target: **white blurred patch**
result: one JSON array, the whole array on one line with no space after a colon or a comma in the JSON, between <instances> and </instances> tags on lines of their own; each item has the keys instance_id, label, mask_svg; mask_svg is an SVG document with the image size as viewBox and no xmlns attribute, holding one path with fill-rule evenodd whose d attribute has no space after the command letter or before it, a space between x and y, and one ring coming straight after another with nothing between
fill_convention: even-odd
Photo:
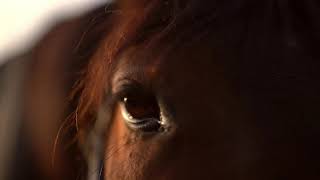
<instances>
[{"instance_id":1,"label":"white blurred patch","mask_svg":"<svg viewBox=\"0 0 320 180\"><path fill-rule=\"evenodd\" d=\"M53 21L59 18L66 17L75 16L85 12L103 3L109 2L111 0L26 0L10 0L6 1L2 1L0 8L0 20L1 24L0 31L0 65L4 63L4 59L10 56L18 53L30 46L35 42L36 38L49 27Z\"/></svg>"}]
</instances>

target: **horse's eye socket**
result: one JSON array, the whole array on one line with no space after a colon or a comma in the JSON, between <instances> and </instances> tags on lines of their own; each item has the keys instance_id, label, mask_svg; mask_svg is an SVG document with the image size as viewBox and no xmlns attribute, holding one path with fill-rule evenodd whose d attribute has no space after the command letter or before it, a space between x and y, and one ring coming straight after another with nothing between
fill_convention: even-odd
<instances>
[{"instance_id":1,"label":"horse's eye socket","mask_svg":"<svg viewBox=\"0 0 320 180\"><path fill-rule=\"evenodd\" d=\"M160 116L160 112L158 104L156 99L154 96L150 96L142 95L134 94L136 95L129 95L125 96L122 98L121 107L122 114L126 122L129 126L130 127L135 130L139 130L145 132L155 132L159 131L161 127Z\"/></svg>"}]
</instances>

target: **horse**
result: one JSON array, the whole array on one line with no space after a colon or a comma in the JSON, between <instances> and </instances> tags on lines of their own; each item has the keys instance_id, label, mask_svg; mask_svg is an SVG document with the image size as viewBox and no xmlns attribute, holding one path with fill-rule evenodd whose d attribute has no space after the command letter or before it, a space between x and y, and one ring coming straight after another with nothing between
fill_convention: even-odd
<instances>
[{"instance_id":1,"label":"horse","mask_svg":"<svg viewBox=\"0 0 320 180\"><path fill-rule=\"evenodd\" d=\"M318 163L319 158L320 117L319 52L317 46L320 40L319 3L314 0L302 1L292 1L266 0L260 1L242 0L238 1L198 0L139 0L135 1L119 0L59 26L40 43L33 52L34 60L26 97L43 96L37 103L49 97L54 103L43 105L46 111L36 118L30 117L40 113L26 108L29 119L37 119L33 125L49 118L59 119L60 129L56 127L57 134L54 148L57 159L55 163L61 178L69 177L87 179L142 179L244 179L248 180L265 179L316 179L320 177ZM46 117L50 114L65 114L61 117ZM34 89L47 93L34 93ZM35 102L33 97L25 103ZM68 147L66 153L61 146ZM37 87L37 84L46 88Z\"/></svg>"}]
</instances>

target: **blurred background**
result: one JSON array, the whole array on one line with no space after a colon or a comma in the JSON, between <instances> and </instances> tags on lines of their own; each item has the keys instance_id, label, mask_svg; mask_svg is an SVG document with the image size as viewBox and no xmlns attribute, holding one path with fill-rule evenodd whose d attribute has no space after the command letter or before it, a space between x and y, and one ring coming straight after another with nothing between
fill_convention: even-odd
<instances>
[{"instance_id":1,"label":"blurred background","mask_svg":"<svg viewBox=\"0 0 320 180\"><path fill-rule=\"evenodd\" d=\"M31 105L24 105L28 107L33 106L37 108L28 109L23 107L22 101L25 100L26 82L40 82L40 88L34 88L30 93L37 95L42 93L37 93L36 89L45 89L53 91L51 95L55 98L55 91L51 87L54 82L50 82L50 84L42 83L47 81L45 78L37 79L40 75L46 77L46 72L55 71L59 71L59 65L47 63L40 74L37 72L32 74L33 79L26 79L26 74L30 74L26 69L31 72L33 68L28 63L30 56L28 52L59 22L69 19L75 18L107 2L107 0L32 0L26 1L16 0L2 1L0 8L0 20L1 24L0 33L0 180L13 179L38 179L31 175L31 170L36 171L37 169L31 168L34 164L33 159L28 157L28 154L32 154L37 157L48 160L46 149L38 150L30 148L32 143L25 141L28 129L26 124L37 124L41 122L38 129L43 129L43 132L32 132L30 136L34 136L37 143L44 147L48 143L48 148L52 148L52 139L46 139L46 126L50 127L52 124L46 122L43 117L50 116L49 119L52 118L47 109L36 109L44 105L57 103L52 101L42 94L43 97L34 96ZM26 123L25 111L31 112L33 110L44 112L43 114ZM51 43L55 39L62 39L67 37L57 36L58 32L51 34L52 40L43 40ZM45 57L52 57L55 52L48 51L44 57L40 54L39 59L43 58L44 65L46 64ZM40 49L47 49L40 45ZM51 110L50 113L57 114L57 113ZM41 135L45 138L37 139ZM37 165L41 168L47 168L40 165Z\"/></svg>"},{"instance_id":2,"label":"blurred background","mask_svg":"<svg viewBox=\"0 0 320 180\"><path fill-rule=\"evenodd\" d=\"M26 1L16 0L10 0L8 1L2 1L0 8L0 20L1 24L0 33L0 64L4 63L7 58L24 50L32 44L57 21L61 19L77 16L82 14L109 0L37 0L30 0Z\"/></svg>"}]
</instances>

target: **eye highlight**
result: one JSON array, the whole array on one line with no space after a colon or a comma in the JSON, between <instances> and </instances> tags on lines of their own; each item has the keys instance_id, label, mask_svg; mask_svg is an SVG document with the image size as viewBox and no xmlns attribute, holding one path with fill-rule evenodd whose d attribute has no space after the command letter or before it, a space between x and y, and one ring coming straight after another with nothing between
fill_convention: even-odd
<instances>
[{"instance_id":1,"label":"eye highlight","mask_svg":"<svg viewBox=\"0 0 320 180\"><path fill-rule=\"evenodd\" d=\"M161 116L160 109L156 98L152 95L136 88L134 89L128 89L127 92L122 95L119 100L121 113L125 122L131 129L143 132L158 132L162 130Z\"/></svg>"}]
</instances>

